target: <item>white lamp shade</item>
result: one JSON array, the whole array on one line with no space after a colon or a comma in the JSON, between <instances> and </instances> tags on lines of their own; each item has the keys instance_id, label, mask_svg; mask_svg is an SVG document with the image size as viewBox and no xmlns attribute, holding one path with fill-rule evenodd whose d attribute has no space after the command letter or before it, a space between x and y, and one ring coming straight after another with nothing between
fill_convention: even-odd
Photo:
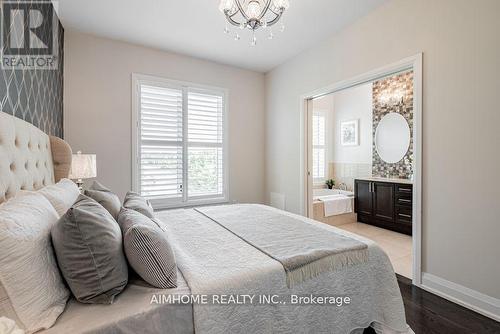
<instances>
[{"instance_id":1,"label":"white lamp shade","mask_svg":"<svg viewBox=\"0 0 500 334\"><path fill-rule=\"evenodd\" d=\"M72 163L70 172L69 177L71 179L84 179L93 178L97 176L96 160L96 155L90 154L86 154L76 153L78 154L73 154L72 159Z\"/></svg>"}]
</instances>

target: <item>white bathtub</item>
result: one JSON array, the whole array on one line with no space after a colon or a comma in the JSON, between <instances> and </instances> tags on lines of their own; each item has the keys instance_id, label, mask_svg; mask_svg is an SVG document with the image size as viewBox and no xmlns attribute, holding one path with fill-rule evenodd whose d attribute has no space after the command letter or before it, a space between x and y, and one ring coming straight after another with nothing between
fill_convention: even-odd
<instances>
[{"instance_id":1,"label":"white bathtub","mask_svg":"<svg viewBox=\"0 0 500 334\"><path fill-rule=\"evenodd\" d=\"M326 196L342 194L351 197L352 202L352 206L354 209L354 193L350 191L346 191L335 189L327 189L324 188L320 189L313 189L313 218L318 221L334 226L338 226L346 224L355 223L357 220L356 214L354 212L337 215L325 216L324 204L319 198Z\"/></svg>"},{"instance_id":2,"label":"white bathtub","mask_svg":"<svg viewBox=\"0 0 500 334\"><path fill-rule=\"evenodd\" d=\"M319 189L313 189L313 200L317 200L319 198L317 197L333 195L338 194L342 194L348 196L354 196L354 193L350 191L347 191L335 189L330 189L323 188Z\"/></svg>"}]
</instances>

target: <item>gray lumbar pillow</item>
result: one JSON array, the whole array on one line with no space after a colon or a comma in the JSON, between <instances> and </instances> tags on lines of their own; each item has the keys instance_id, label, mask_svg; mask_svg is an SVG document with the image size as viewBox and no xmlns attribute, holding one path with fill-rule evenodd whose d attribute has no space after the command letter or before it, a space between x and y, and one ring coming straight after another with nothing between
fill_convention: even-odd
<instances>
[{"instance_id":1,"label":"gray lumbar pillow","mask_svg":"<svg viewBox=\"0 0 500 334\"><path fill-rule=\"evenodd\" d=\"M89 189L85 190L85 195L93 199L103 206L113 217L114 219L118 219L118 214L121 208L121 203L119 197L110 190L95 180L92 185Z\"/></svg>"},{"instance_id":2,"label":"gray lumbar pillow","mask_svg":"<svg viewBox=\"0 0 500 334\"><path fill-rule=\"evenodd\" d=\"M58 263L64 278L77 300L84 303L101 304L111 304L116 296L124 289L128 281L128 270L126 261L123 251L122 234L119 226L108 211L91 198L80 195L75 203L51 230L52 239Z\"/></svg>"},{"instance_id":3,"label":"gray lumbar pillow","mask_svg":"<svg viewBox=\"0 0 500 334\"><path fill-rule=\"evenodd\" d=\"M164 289L173 288L177 286L177 268L174 253L171 247L166 233L160 227L157 223L136 211L124 208L120 211L118 222L122 230L124 237L124 248L127 259L130 265L140 277L153 286Z\"/></svg>"},{"instance_id":4,"label":"gray lumbar pillow","mask_svg":"<svg viewBox=\"0 0 500 334\"><path fill-rule=\"evenodd\" d=\"M144 215L149 218L154 218L154 213L153 209L147 200L138 194L134 192L128 192L126 195L124 202L123 207L134 210Z\"/></svg>"}]
</instances>

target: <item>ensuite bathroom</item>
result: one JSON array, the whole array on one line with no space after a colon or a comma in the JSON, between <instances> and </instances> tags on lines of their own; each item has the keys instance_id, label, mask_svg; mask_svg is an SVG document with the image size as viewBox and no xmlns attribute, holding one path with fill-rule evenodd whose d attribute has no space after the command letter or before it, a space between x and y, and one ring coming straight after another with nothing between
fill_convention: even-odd
<instances>
[{"instance_id":1,"label":"ensuite bathroom","mask_svg":"<svg viewBox=\"0 0 500 334\"><path fill-rule=\"evenodd\" d=\"M364 236L378 243L387 253L396 272L405 277L412 278L412 250L414 171L414 79L412 69L401 72L390 74L379 79L343 89L313 99L307 118L311 134L308 157L311 162L312 197L308 200L310 209L312 200L312 215L315 220Z\"/></svg>"}]
</instances>

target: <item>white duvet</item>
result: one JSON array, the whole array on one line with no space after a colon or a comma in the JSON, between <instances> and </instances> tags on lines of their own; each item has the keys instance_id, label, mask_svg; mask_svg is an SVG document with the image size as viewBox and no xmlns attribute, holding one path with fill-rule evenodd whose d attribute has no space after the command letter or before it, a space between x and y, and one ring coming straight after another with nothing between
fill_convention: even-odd
<instances>
[{"instance_id":1,"label":"white duvet","mask_svg":"<svg viewBox=\"0 0 500 334\"><path fill-rule=\"evenodd\" d=\"M221 294L226 295L247 295L252 296L277 295L286 300L290 295L303 296L313 295L350 297L350 304L341 306L275 304L258 305L258 303L239 305L234 303L227 305L201 305L196 303L193 307L195 333L343 333L360 332L374 322L379 333L413 333L406 324L403 303L394 272L387 255L372 241L350 233L298 216L283 212L284 214L303 219L306 224L315 224L321 228L333 230L340 234L362 241L368 245L369 257L367 262L332 272L328 272L292 288L287 288L285 273L282 265L214 222L192 209L160 212L157 215L165 224L173 242L179 268L189 285L192 294L207 295Z\"/></svg>"}]
</instances>

